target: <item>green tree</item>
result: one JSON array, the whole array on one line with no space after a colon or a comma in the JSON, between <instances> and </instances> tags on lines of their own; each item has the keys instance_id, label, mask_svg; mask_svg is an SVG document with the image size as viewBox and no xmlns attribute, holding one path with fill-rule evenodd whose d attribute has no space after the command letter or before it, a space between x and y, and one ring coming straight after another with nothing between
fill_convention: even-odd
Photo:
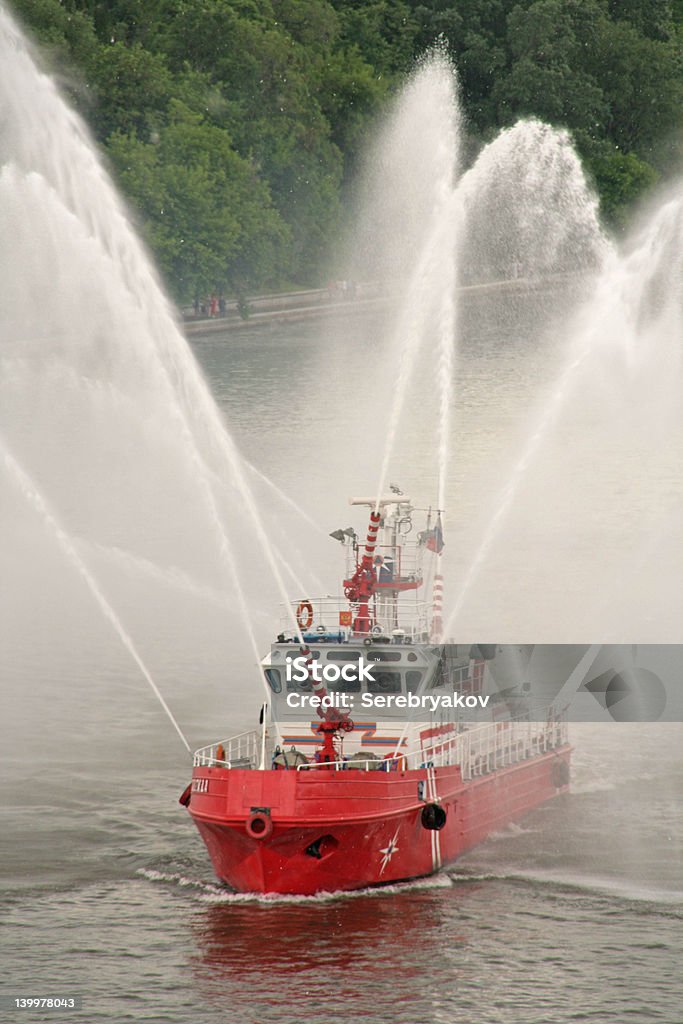
<instances>
[{"instance_id":1,"label":"green tree","mask_svg":"<svg viewBox=\"0 0 683 1024\"><path fill-rule=\"evenodd\" d=\"M624 154L616 152L595 157L587 162L600 194L603 212L610 221L620 227L624 225L627 210L658 181L659 177L655 169L632 153Z\"/></svg>"},{"instance_id":2,"label":"green tree","mask_svg":"<svg viewBox=\"0 0 683 1024\"><path fill-rule=\"evenodd\" d=\"M623 21L628 22L643 36L662 41L667 41L673 38L675 34L674 11L674 4L667 0L609 0L609 8L610 16L616 21Z\"/></svg>"},{"instance_id":3,"label":"green tree","mask_svg":"<svg viewBox=\"0 0 683 1024\"><path fill-rule=\"evenodd\" d=\"M584 128L592 135L600 133L609 110L603 92L595 78L583 65L583 53L587 35L598 27L605 17L603 4L596 0L586 0L579 5L573 0L537 0L527 8L517 5L508 16L508 42L512 59L509 73L500 76L493 90L499 119L504 124L521 115L534 115L551 123Z\"/></svg>"},{"instance_id":4,"label":"green tree","mask_svg":"<svg viewBox=\"0 0 683 1024\"><path fill-rule=\"evenodd\" d=\"M397 72L404 73L410 70L415 56L415 44L418 25L410 5L406 0L332 0L340 18L341 30L340 39L344 46L356 47L361 56L382 75L394 76Z\"/></svg>"},{"instance_id":5,"label":"green tree","mask_svg":"<svg viewBox=\"0 0 683 1024\"><path fill-rule=\"evenodd\" d=\"M191 6L175 1L176 15L159 36L174 68L180 68L189 54L194 68L207 75L230 104L221 125L229 130L235 148L257 171L260 179L268 183L273 203L290 229L289 269L303 280L315 281L331 236L338 222L343 160L313 86L324 77L321 71L338 27L333 7L321 3L308 5L316 10L317 26L321 33L317 49L309 49L311 27L295 3L275 5L283 18L282 24L273 14L273 7L264 1L233 4L223 0L205 0ZM299 40L287 31L288 22Z\"/></svg>"},{"instance_id":6,"label":"green tree","mask_svg":"<svg viewBox=\"0 0 683 1024\"><path fill-rule=\"evenodd\" d=\"M605 125L606 135L624 152L634 151L646 157L658 139L680 123L683 94L683 73L679 48L675 43L658 41L644 37L631 25L625 22L600 24L592 41L591 60L599 75L609 112Z\"/></svg>"},{"instance_id":7,"label":"green tree","mask_svg":"<svg viewBox=\"0 0 683 1024\"><path fill-rule=\"evenodd\" d=\"M99 137L105 139L113 132L125 133L134 132L144 137L162 126L169 97L173 92L173 81L163 56L148 51L137 42L129 46L118 41L106 46L101 46L90 61L90 79L95 89L95 104L90 121Z\"/></svg>"},{"instance_id":8,"label":"green tree","mask_svg":"<svg viewBox=\"0 0 683 1024\"><path fill-rule=\"evenodd\" d=\"M470 124L483 133L497 122L497 110L491 99L491 93L498 78L509 66L507 39L507 16L515 0L460 0L456 7L450 0L418 0L414 5L414 16L418 25L416 47L419 52L424 52L440 37L446 41L459 75L466 110Z\"/></svg>"},{"instance_id":9,"label":"green tree","mask_svg":"<svg viewBox=\"0 0 683 1024\"><path fill-rule=\"evenodd\" d=\"M87 120L93 114L93 100L89 85L89 69L99 49L99 45L92 22L88 15L68 3L61 4L59 0L13 0L13 9L41 44L42 54L47 64L58 76L62 90L66 93L71 103Z\"/></svg>"},{"instance_id":10,"label":"green tree","mask_svg":"<svg viewBox=\"0 0 683 1024\"><path fill-rule=\"evenodd\" d=\"M61 83L112 157L122 185L141 213L151 245L178 295L220 285L266 287L285 274L291 280L314 284L338 230L342 198L350 194L360 151L384 103L420 54L442 37L458 69L471 147L526 114L570 129L600 191L605 213L615 221L679 152L678 143L683 107L683 0L415 0L14 0L14 6L47 50L49 64L60 71Z\"/></svg>"},{"instance_id":11,"label":"green tree","mask_svg":"<svg viewBox=\"0 0 683 1024\"><path fill-rule=\"evenodd\" d=\"M275 281L285 263L288 230L272 206L267 186L259 180L253 167L233 150L226 132L203 121L178 101L172 101L168 125L160 131L157 142L143 142L132 134L115 133L109 141L109 153L124 188L139 211L147 237L178 298L185 301L213 289L246 290L256 282Z\"/></svg>"}]
</instances>

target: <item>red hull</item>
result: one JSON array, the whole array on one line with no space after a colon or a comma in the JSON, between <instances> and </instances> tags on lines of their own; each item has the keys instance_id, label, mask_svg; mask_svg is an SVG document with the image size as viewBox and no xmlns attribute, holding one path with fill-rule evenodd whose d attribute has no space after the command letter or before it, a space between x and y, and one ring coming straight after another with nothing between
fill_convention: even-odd
<instances>
[{"instance_id":1,"label":"red hull","mask_svg":"<svg viewBox=\"0 0 683 1024\"><path fill-rule=\"evenodd\" d=\"M464 782L458 766L385 773L355 770L265 771L196 767L193 772L190 812L206 844L217 876L237 891L308 895L323 891L349 890L430 875L493 833L568 788L569 745ZM425 828L421 820L426 801L435 799L446 812L446 823L439 832ZM267 824L259 838L247 832L249 817L254 814Z\"/></svg>"}]
</instances>

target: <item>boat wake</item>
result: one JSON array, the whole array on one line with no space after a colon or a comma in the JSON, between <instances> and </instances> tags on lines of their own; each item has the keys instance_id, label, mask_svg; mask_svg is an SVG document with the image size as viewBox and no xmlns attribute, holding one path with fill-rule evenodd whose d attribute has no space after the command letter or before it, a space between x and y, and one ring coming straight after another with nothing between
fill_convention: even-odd
<instances>
[{"instance_id":1,"label":"boat wake","mask_svg":"<svg viewBox=\"0 0 683 1024\"><path fill-rule=\"evenodd\" d=\"M621 772L613 758L610 762L596 759L594 763L588 766L577 766L576 775L572 784L572 794L575 796L612 791L622 788L629 789L635 784L661 781L667 777L666 771L644 771L640 765L634 765L630 770L622 765Z\"/></svg>"},{"instance_id":2,"label":"boat wake","mask_svg":"<svg viewBox=\"0 0 683 1024\"><path fill-rule=\"evenodd\" d=\"M454 883L451 877L444 872L420 879L348 891L323 892L313 895L238 893L200 879L195 879L179 873L158 871L154 869L141 868L135 873L151 882L165 884L194 892L198 902L206 904L261 904L265 905L311 903L325 903L342 899L389 896L419 890L451 889Z\"/></svg>"},{"instance_id":3,"label":"boat wake","mask_svg":"<svg viewBox=\"0 0 683 1024\"><path fill-rule=\"evenodd\" d=\"M220 886L202 880L189 877L178 872L166 872L158 870L145 868L141 868L136 871L136 874L152 882L159 883L165 883L185 889L192 889L207 892L220 892Z\"/></svg>"},{"instance_id":4,"label":"boat wake","mask_svg":"<svg viewBox=\"0 0 683 1024\"><path fill-rule=\"evenodd\" d=\"M534 887L545 887L569 894L578 894L608 896L629 902L648 903L673 907L683 907L683 892L641 886L626 879L619 879L597 876L571 877L558 873L533 871L487 872L462 872L457 870L449 872L450 881L455 886L486 882L502 882ZM680 912L677 910L673 912L678 916Z\"/></svg>"},{"instance_id":5,"label":"boat wake","mask_svg":"<svg viewBox=\"0 0 683 1024\"><path fill-rule=\"evenodd\" d=\"M511 822L503 828L492 833L487 838L487 842L493 842L501 840L509 840L511 836L517 836L537 834L542 831L540 828L526 827L516 822Z\"/></svg>"}]
</instances>

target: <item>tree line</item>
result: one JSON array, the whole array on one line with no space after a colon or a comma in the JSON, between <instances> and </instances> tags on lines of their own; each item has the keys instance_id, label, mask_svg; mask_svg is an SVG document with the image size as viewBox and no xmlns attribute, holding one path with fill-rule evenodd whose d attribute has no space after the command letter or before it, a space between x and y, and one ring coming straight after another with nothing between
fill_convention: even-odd
<instances>
[{"instance_id":1,"label":"tree line","mask_svg":"<svg viewBox=\"0 0 683 1024\"><path fill-rule=\"evenodd\" d=\"M618 227L633 202L679 159L683 91L683 0L12 0L17 14L40 44L49 68L90 126L128 200L136 211L147 240L175 298L184 303L212 291L239 296L254 290L320 283L327 253L334 244L363 147L386 103L420 54L442 37L458 69L471 156L503 127L528 114L569 129L600 197L604 218Z\"/></svg>"}]
</instances>

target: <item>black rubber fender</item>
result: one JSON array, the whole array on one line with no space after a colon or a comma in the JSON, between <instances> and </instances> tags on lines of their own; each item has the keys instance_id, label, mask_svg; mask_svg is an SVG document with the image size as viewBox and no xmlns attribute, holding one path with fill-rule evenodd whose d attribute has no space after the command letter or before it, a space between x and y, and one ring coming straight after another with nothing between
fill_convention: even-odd
<instances>
[{"instance_id":1,"label":"black rubber fender","mask_svg":"<svg viewBox=\"0 0 683 1024\"><path fill-rule=\"evenodd\" d=\"M444 828L447 818L447 812L440 804L430 803L423 807L421 815L421 824L426 830L435 831L439 831Z\"/></svg>"}]
</instances>

